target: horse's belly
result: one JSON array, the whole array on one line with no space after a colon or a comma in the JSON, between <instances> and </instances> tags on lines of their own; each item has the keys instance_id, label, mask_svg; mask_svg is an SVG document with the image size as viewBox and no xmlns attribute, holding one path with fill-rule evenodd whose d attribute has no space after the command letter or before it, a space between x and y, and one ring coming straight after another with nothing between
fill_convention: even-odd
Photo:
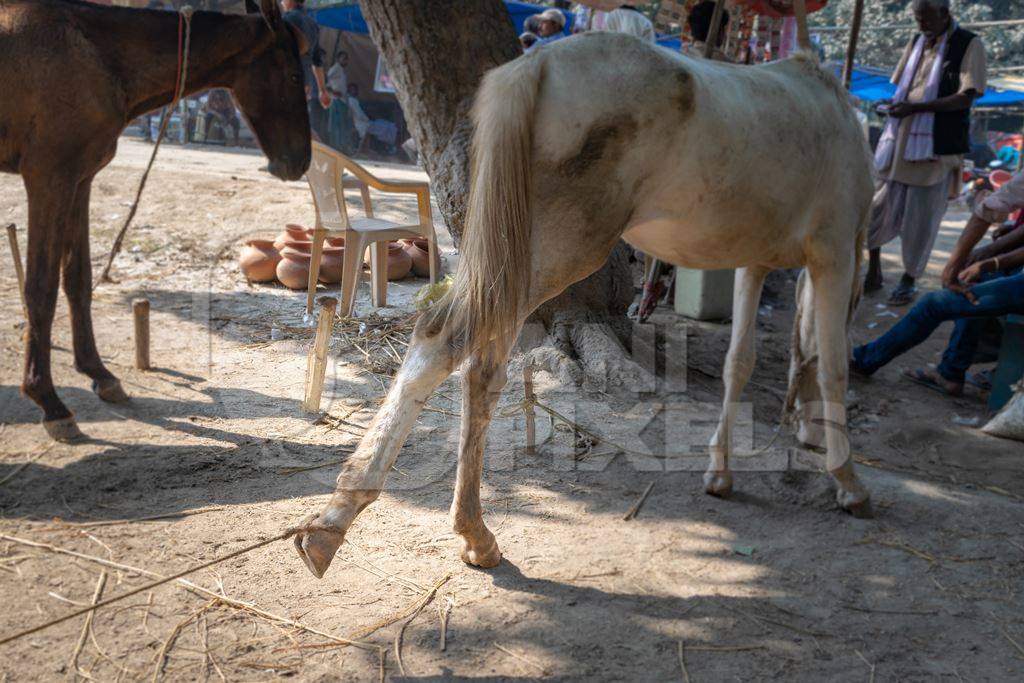
<instances>
[{"instance_id":1,"label":"horse's belly","mask_svg":"<svg viewBox=\"0 0 1024 683\"><path fill-rule=\"evenodd\" d=\"M777 236L770 238L771 230L760 234L745 230L732 229L720 226L698 226L667 217L650 219L631 224L622 235L623 239L632 246L665 262L684 267L709 270L759 265L771 267L788 267L800 265L802 260L798 246L787 244L788 240L779 240Z\"/></svg>"}]
</instances>

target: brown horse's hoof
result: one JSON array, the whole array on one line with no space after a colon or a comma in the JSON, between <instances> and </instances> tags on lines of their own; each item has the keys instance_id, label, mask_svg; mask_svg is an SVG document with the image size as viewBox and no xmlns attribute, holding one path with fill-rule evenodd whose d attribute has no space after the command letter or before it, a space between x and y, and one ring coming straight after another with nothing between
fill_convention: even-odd
<instances>
[{"instance_id":1,"label":"brown horse's hoof","mask_svg":"<svg viewBox=\"0 0 1024 683\"><path fill-rule=\"evenodd\" d=\"M123 388L119 380L115 378L105 380L93 381L92 385L92 389L102 401L112 403L124 403L129 401L129 397Z\"/></svg>"},{"instance_id":2,"label":"brown horse's hoof","mask_svg":"<svg viewBox=\"0 0 1024 683\"><path fill-rule=\"evenodd\" d=\"M85 440L86 436L80 431L73 416L54 420L43 421L43 426L49 436L55 441L63 443L73 443Z\"/></svg>"}]
</instances>

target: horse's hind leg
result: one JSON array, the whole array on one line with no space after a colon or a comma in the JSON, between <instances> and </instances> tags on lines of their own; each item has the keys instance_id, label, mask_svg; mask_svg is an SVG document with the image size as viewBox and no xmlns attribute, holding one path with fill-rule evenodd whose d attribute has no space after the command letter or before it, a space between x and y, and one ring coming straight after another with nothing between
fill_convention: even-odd
<instances>
[{"instance_id":1,"label":"horse's hind leg","mask_svg":"<svg viewBox=\"0 0 1024 683\"><path fill-rule=\"evenodd\" d=\"M454 530L463 538L464 546L461 555L465 563L486 568L494 567L500 562L501 554L495 537L483 522L479 493L488 426L502 389L507 381L506 364L510 343L495 341L471 355L463 369L463 409L456 485L451 511L451 518Z\"/></svg>"},{"instance_id":2,"label":"horse's hind leg","mask_svg":"<svg viewBox=\"0 0 1024 683\"><path fill-rule=\"evenodd\" d=\"M323 576L356 516L368 505L379 497L389 471L430 394L446 379L465 356L449 327L429 328L422 319L414 332L402 366L395 378L384 401L362 438L356 450L347 460L338 478L336 490L324 509L302 521L294 538L295 547L309 569L318 577Z\"/></svg>"},{"instance_id":3,"label":"horse's hind leg","mask_svg":"<svg viewBox=\"0 0 1024 683\"><path fill-rule=\"evenodd\" d=\"M827 452L825 465L837 484L837 501L840 507L858 517L871 516L869 494L854 472L847 432L845 404L848 378L847 323L854 272L853 263L816 265L812 262L809 268L813 290L813 313L818 352L818 381L822 402L817 414L821 416Z\"/></svg>"},{"instance_id":4,"label":"horse's hind leg","mask_svg":"<svg viewBox=\"0 0 1024 683\"><path fill-rule=\"evenodd\" d=\"M43 425L49 435L57 441L72 441L82 438L71 412L59 398L52 383L51 368L51 334L60 276L60 264L67 225L70 214L70 203L67 199L75 190L75 185L56 174L41 172L26 174L24 178L29 204L28 246L26 264L26 282L30 283L25 292L28 322L22 391L44 411Z\"/></svg>"},{"instance_id":5,"label":"horse's hind leg","mask_svg":"<svg viewBox=\"0 0 1024 683\"><path fill-rule=\"evenodd\" d=\"M736 271L731 340L724 367L723 375L725 391L720 421L710 444L710 457L708 469L704 476L705 491L709 494L723 497L731 494L733 482L728 460L732 453L732 433L741 394L753 372L755 360L756 315L764 282L770 270L750 266Z\"/></svg>"},{"instance_id":6,"label":"horse's hind leg","mask_svg":"<svg viewBox=\"0 0 1024 683\"><path fill-rule=\"evenodd\" d=\"M79 184L71 210L63 256L63 286L69 304L76 369L93 380L92 390L102 399L111 402L122 402L128 399L119 382L106 368L101 360L96 346L91 315L92 276L89 241L89 203L92 178L88 178Z\"/></svg>"}]
</instances>

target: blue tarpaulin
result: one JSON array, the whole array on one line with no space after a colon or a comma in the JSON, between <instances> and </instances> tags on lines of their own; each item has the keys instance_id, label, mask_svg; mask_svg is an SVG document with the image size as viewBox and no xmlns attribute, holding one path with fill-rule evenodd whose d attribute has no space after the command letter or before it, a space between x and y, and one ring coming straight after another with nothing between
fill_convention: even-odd
<instances>
[{"instance_id":1,"label":"blue tarpaulin","mask_svg":"<svg viewBox=\"0 0 1024 683\"><path fill-rule=\"evenodd\" d=\"M315 11L314 15L317 22L324 26L344 31L358 33L368 33L368 28L357 3L343 6L328 7ZM505 4L516 31L517 35L524 31L523 25L528 17L550 8L528 3L507 1ZM571 25L572 17L566 12L566 33Z\"/></svg>"},{"instance_id":2,"label":"blue tarpaulin","mask_svg":"<svg viewBox=\"0 0 1024 683\"><path fill-rule=\"evenodd\" d=\"M880 100L893 98L896 90L896 85L890 82L890 75L873 71L854 69L851 84L851 92L865 102L874 102ZM1024 91L998 89L989 87L983 96L976 101L976 106L998 107L1024 104ZM837 76L840 71L841 67L837 67Z\"/></svg>"}]
</instances>

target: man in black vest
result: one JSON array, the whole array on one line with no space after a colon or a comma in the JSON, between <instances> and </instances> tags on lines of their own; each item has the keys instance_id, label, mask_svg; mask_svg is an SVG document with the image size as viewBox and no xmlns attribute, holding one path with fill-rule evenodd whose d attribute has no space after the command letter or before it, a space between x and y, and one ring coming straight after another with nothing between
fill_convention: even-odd
<instances>
[{"instance_id":1,"label":"man in black vest","mask_svg":"<svg viewBox=\"0 0 1024 683\"><path fill-rule=\"evenodd\" d=\"M984 93L986 85L986 64L984 46L974 34L959 27L949 13L949 0L914 0L913 11L920 31L907 47L893 77L897 92L888 108L889 121L876 150L876 165L881 183L873 206L868 243L871 259L865 286L866 291L878 290L883 285L879 248L896 237L901 237L904 274L889 298L890 305L906 305L916 297L915 280L925 272L949 198L958 194L961 174L962 155L970 151L970 109L975 99Z\"/></svg>"}]
</instances>

